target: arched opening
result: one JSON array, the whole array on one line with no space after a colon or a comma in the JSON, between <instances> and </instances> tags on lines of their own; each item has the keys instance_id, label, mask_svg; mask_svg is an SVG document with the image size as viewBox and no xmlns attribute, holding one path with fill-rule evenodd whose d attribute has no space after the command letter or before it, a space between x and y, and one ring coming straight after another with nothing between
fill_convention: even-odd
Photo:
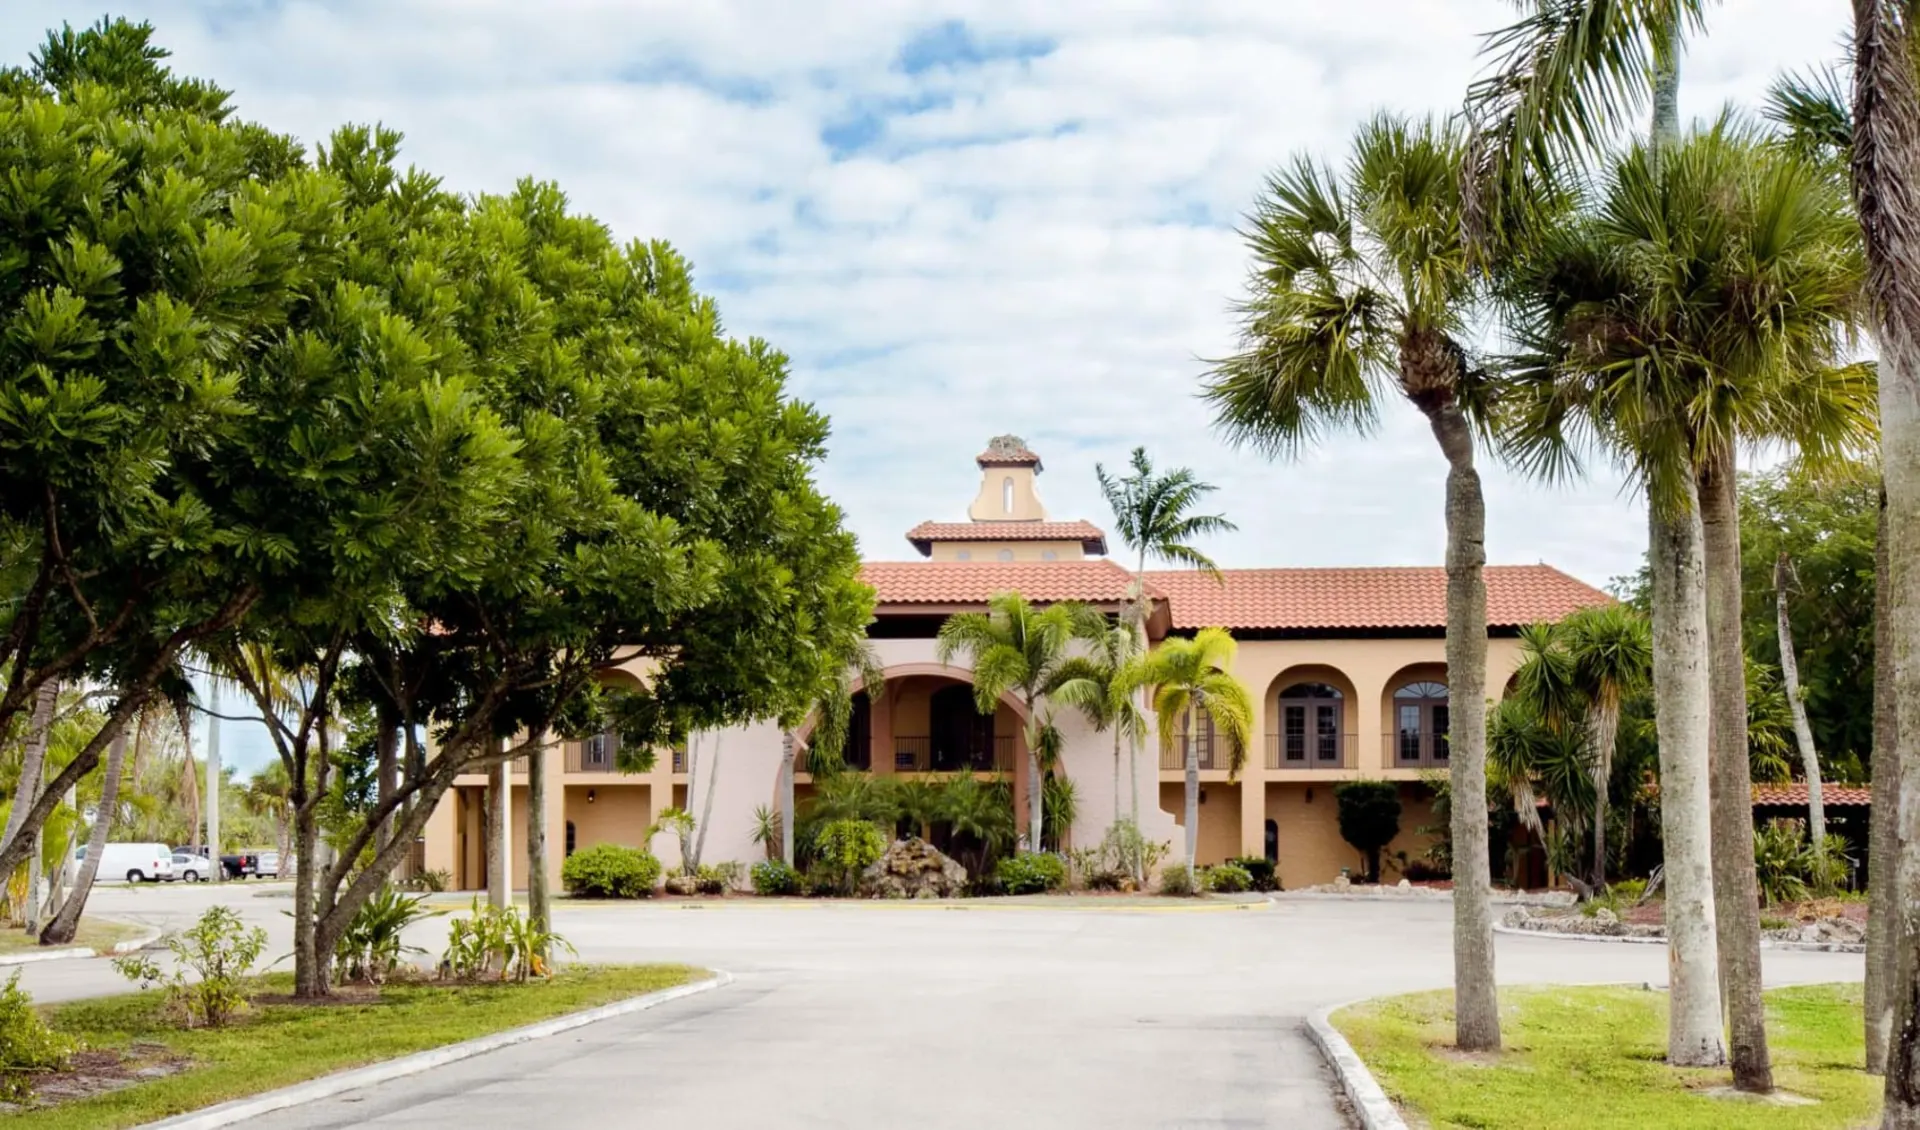
<instances>
[{"instance_id":1,"label":"arched opening","mask_svg":"<svg viewBox=\"0 0 1920 1130\"><path fill-rule=\"evenodd\" d=\"M994 715L981 715L976 708L972 687L964 684L950 684L937 688L929 697L929 765L932 771L992 771L995 767L995 750Z\"/></svg>"},{"instance_id":2,"label":"arched opening","mask_svg":"<svg viewBox=\"0 0 1920 1130\"><path fill-rule=\"evenodd\" d=\"M1344 696L1338 688L1323 682L1299 682L1282 689L1278 699L1279 750L1282 768L1338 768L1344 763Z\"/></svg>"},{"instance_id":3,"label":"arched opening","mask_svg":"<svg viewBox=\"0 0 1920 1130\"><path fill-rule=\"evenodd\" d=\"M1278 825L1276 820L1267 818L1264 822L1264 856L1268 861L1277 863L1279 858L1278 847Z\"/></svg>"},{"instance_id":4,"label":"arched opening","mask_svg":"<svg viewBox=\"0 0 1920 1130\"><path fill-rule=\"evenodd\" d=\"M1011 476L1003 477L1002 491L1003 495L1003 511L1010 515L1014 512L1015 498L1014 482Z\"/></svg>"},{"instance_id":5,"label":"arched opening","mask_svg":"<svg viewBox=\"0 0 1920 1130\"><path fill-rule=\"evenodd\" d=\"M1445 767L1450 761L1448 734L1450 726L1448 689L1445 683L1433 678L1422 678L1402 683L1393 691L1393 758L1396 767Z\"/></svg>"}]
</instances>

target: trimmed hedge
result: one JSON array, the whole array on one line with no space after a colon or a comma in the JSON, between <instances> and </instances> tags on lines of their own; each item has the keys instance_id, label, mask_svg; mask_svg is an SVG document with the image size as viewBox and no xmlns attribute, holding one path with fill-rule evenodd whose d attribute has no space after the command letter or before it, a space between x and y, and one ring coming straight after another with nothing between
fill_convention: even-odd
<instances>
[{"instance_id":1,"label":"trimmed hedge","mask_svg":"<svg viewBox=\"0 0 1920 1130\"><path fill-rule=\"evenodd\" d=\"M1067 880L1066 862L1059 856L1051 853L1022 853L1000 861L996 869L996 877L1008 895L1042 893L1065 887Z\"/></svg>"},{"instance_id":2,"label":"trimmed hedge","mask_svg":"<svg viewBox=\"0 0 1920 1130\"><path fill-rule=\"evenodd\" d=\"M642 898L651 896L661 874L661 865L654 856L638 848L604 842L578 851L564 861L561 874L563 884L571 895L582 898Z\"/></svg>"}]
</instances>

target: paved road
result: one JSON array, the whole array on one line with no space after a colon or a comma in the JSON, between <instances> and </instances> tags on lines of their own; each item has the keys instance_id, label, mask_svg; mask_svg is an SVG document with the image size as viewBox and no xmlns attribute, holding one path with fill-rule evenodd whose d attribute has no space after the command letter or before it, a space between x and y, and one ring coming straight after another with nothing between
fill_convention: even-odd
<instances>
[{"instance_id":1,"label":"paved road","mask_svg":"<svg viewBox=\"0 0 1920 1130\"><path fill-rule=\"evenodd\" d=\"M730 970L738 982L713 993L259 1120L253 1127L538 1127L646 1124L708 1128L817 1127L1280 1127L1319 1130L1346 1126L1321 1063L1298 1029L1304 1015L1329 1003L1450 983L1450 908L1444 903L1285 901L1261 910L1224 912L1061 911L1023 908L948 910L882 905L758 905L744 902L691 910L657 905L562 908L556 924L588 960L682 961ZM1501 936L1498 962L1503 982L1665 981L1665 949ZM1859 978L1857 956L1768 952L1767 975L1775 984ZM126 894L155 919L196 909L212 892L185 890ZM30 988L81 991L77 972L29 967ZM250 919L277 918L284 899L235 899Z\"/></svg>"}]
</instances>

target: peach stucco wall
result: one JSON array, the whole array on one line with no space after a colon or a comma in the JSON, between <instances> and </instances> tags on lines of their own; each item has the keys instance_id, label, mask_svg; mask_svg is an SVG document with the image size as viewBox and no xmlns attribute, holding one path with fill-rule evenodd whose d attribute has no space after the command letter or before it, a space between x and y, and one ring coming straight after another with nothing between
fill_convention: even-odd
<instances>
[{"instance_id":1,"label":"peach stucco wall","mask_svg":"<svg viewBox=\"0 0 1920 1130\"><path fill-rule=\"evenodd\" d=\"M1202 799L1198 805L1199 829L1196 845L1197 862L1202 865L1211 865L1242 854L1261 854L1257 852L1243 853L1241 849L1241 785L1209 781L1201 786ZM1172 856L1177 857L1184 851L1184 784L1162 783L1160 795L1161 808L1170 813L1176 825Z\"/></svg>"},{"instance_id":2,"label":"peach stucco wall","mask_svg":"<svg viewBox=\"0 0 1920 1130\"><path fill-rule=\"evenodd\" d=\"M930 547L930 558L937 561L958 561L989 562L999 560L1016 561L1081 560L1086 557L1081 541L991 541L991 525L982 524L982 538L977 541L933 543Z\"/></svg>"}]
</instances>

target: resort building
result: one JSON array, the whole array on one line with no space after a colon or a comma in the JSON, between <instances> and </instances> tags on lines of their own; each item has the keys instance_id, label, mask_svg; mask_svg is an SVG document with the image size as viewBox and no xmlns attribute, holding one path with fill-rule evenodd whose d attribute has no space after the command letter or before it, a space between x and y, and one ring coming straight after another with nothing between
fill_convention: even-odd
<instances>
[{"instance_id":1,"label":"resort building","mask_svg":"<svg viewBox=\"0 0 1920 1130\"><path fill-rule=\"evenodd\" d=\"M1440 567L1228 569L1219 580L1198 571L1150 571L1144 577L1151 643L1217 625L1239 640L1236 674L1254 697L1254 745L1237 775L1201 725L1198 864L1244 855L1273 858L1286 888L1325 882L1362 862L1338 832L1333 785L1360 777L1400 782L1404 810L1401 836L1387 852L1424 853L1432 793L1420 779L1448 766L1449 679L1444 657L1445 573ZM1054 521L1040 499L1041 458L1016 437L1002 436L977 457L980 486L964 521L926 521L906 533L916 559L867 562L862 576L877 592L877 616L869 631L887 678L875 694L857 688L846 761L855 771L879 774L999 773L1012 782L1021 814L1028 785L1021 704L1007 697L989 719L975 711L969 669L936 660L935 633L952 613L982 609L993 594L1014 590L1039 603L1077 599L1114 614L1126 607L1134 577L1108 555L1104 531L1086 521ZM643 776L616 772L612 736L565 743L547 760L547 825L555 880L564 854L604 840L637 846L660 810L687 802L689 756L676 750ZM811 723L789 737L769 721L697 736L697 810L714 789L704 860L750 862L766 854L752 839L756 807L776 808L784 742L805 746ZM1485 687L1498 698L1519 662L1518 629L1610 598L1549 565L1487 566L1489 644ZM459 889L485 886L485 777L463 777L444 799L425 830L424 864L448 871ZM1070 842L1084 846L1100 842L1115 810L1112 737L1094 732L1075 711L1054 715L1066 738L1060 769L1075 782L1078 804ZM1182 850L1183 757L1149 737L1138 766L1142 832ZM512 791L512 843L525 842L524 767ZM649 846L670 864L678 850L664 834ZM513 850L514 885L524 885L525 854ZM803 805L811 783L802 771L795 787Z\"/></svg>"}]
</instances>

